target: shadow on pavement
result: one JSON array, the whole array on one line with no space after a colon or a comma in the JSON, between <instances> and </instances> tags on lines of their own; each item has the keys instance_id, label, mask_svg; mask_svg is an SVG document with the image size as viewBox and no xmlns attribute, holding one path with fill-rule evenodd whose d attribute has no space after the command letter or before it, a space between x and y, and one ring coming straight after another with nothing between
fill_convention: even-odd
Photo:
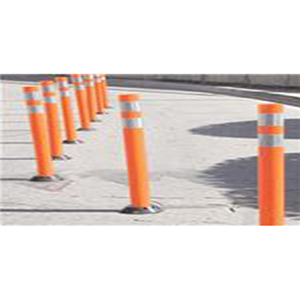
<instances>
[{"instance_id":1,"label":"shadow on pavement","mask_svg":"<svg viewBox=\"0 0 300 300\"><path fill-rule=\"evenodd\" d=\"M107 181L113 182L119 184L128 186L128 180L127 171L123 170L102 169L93 170L80 174L80 178L85 178L92 177ZM197 173L195 170L191 170L181 169L183 170L169 171L170 170L155 172L150 172L149 177L151 181L160 181L164 177L171 177L179 179L189 180L191 181L196 180L197 183L200 182L196 179Z\"/></svg>"},{"instance_id":2,"label":"shadow on pavement","mask_svg":"<svg viewBox=\"0 0 300 300\"><path fill-rule=\"evenodd\" d=\"M249 157L245 158L241 158L234 160L228 160L200 173L202 174L197 177L204 180L208 184L218 188L229 189L224 193L227 197L232 199L233 205L244 206L257 209L258 208L257 201L257 157ZM288 217L293 217L300 216L300 153L287 153L286 156L286 213Z\"/></svg>"},{"instance_id":3,"label":"shadow on pavement","mask_svg":"<svg viewBox=\"0 0 300 300\"><path fill-rule=\"evenodd\" d=\"M189 130L193 134L203 135L210 136L227 137L236 138L257 138L257 121L246 121L242 122L235 122L219 124L215 124L211 125L194 128ZM285 119L285 132L286 130L285 137L287 139L300 139L300 119Z\"/></svg>"},{"instance_id":4,"label":"shadow on pavement","mask_svg":"<svg viewBox=\"0 0 300 300\"><path fill-rule=\"evenodd\" d=\"M126 185L127 187L128 183L127 173L125 170L121 170L101 169L97 169L95 170L91 170L87 172L80 174L80 177L83 178L93 177L98 178L102 180L113 182L119 184ZM156 180L160 180L160 178L164 175L158 172L151 172L149 175L151 180L155 181Z\"/></svg>"}]
</instances>

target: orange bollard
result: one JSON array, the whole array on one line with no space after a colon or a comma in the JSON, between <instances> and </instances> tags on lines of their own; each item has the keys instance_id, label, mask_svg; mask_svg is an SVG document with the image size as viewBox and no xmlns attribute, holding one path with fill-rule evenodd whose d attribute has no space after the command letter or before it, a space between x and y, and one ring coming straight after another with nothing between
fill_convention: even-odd
<instances>
[{"instance_id":1,"label":"orange bollard","mask_svg":"<svg viewBox=\"0 0 300 300\"><path fill-rule=\"evenodd\" d=\"M56 82L57 82L61 100L63 115L64 124L66 132L67 139L63 143L70 144L75 144L82 143L82 141L77 139L78 138L75 126L75 121L71 102L71 98L69 86L68 79L67 77L56 77Z\"/></svg>"},{"instance_id":2,"label":"orange bollard","mask_svg":"<svg viewBox=\"0 0 300 300\"><path fill-rule=\"evenodd\" d=\"M141 112L139 102L139 95L135 94L125 94L119 96L121 107L121 114L123 121L123 130L128 172L128 177L131 200L131 205L123 209L121 213L136 214L151 214L160 212L162 209L161 205L155 203L151 204L150 197L148 172L147 167L146 154L144 138L144 133L141 116Z\"/></svg>"},{"instance_id":3,"label":"orange bollard","mask_svg":"<svg viewBox=\"0 0 300 300\"><path fill-rule=\"evenodd\" d=\"M283 113L284 109L283 105L277 104L260 104L258 107L259 118L258 123L259 149L258 162L258 197L260 217L260 225L285 225L285 185L284 178L285 174L284 159L284 122Z\"/></svg>"},{"instance_id":4,"label":"orange bollard","mask_svg":"<svg viewBox=\"0 0 300 300\"><path fill-rule=\"evenodd\" d=\"M90 120L88 107L87 98L86 92L82 77L80 74L72 74L71 77L74 89L75 89L75 94L77 102L77 106L78 106L81 128L77 129L80 131L87 131L94 130L91 126L91 122Z\"/></svg>"},{"instance_id":5,"label":"orange bollard","mask_svg":"<svg viewBox=\"0 0 300 300\"><path fill-rule=\"evenodd\" d=\"M105 74L99 74L99 76L101 80L100 83L101 81L102 92L104 104L104 108L106 109L110 108L109 106L108 97L107 86L107 82Z\"/></svg>"},{"instance_id":6,"label":"orange bollard","mask_svg":"<svg viewBox=\"0 0 300 300\"><path fill-rule=\"evenodd\" d=\"M41 82L43 93L43 98L44 96L47 117L50 142L51 149L52 159L57 160L64 160L71 158L68 156L63 154L63 149L61 132L60 125L59 114L59 110L56 97L55 98L54 85L54 81L43 81Z\"/></svg>"},{"instance_id":7,"label":"orange bollard","mask_svg":"<svg viewBox=\"0 0 300 300\"><path fill-rule=\"evenodd\" d=\"M87 96L87 100L89 112L90 121L95 122L100 121L96 119L97 108L96 99L96 94L94 82L94 76L90 74L87 74L83 75L85 86Z\"/></svg>"},{"instance_id":8,"label":"orange bollard","mask_svg":"<svg viewBox=\"0 0 300 300\"><path fill-rule=\"evenodd\" d=\"M30 123L32 137L34 146L37 165L37 171L38 175L31 178L31 181L44 182L63 180L60 176L55 175L54 171L54 167L53 163L51 159L51 152L47 128L47 124L45 112L43 103L41 100L37 100L36 93L37 95L38 88L34 86L24 86L23 91L25 95L26 103L28 108Z\"/></svg>"},{"instance_id":9,"label":"orange bollard","mask_svg":"<svg viewBox=\"0 0 300 300\"><path fill-rule=\"evenodd\" d=\"M97 74L96 73L94 77L95 79L95 88L97 100L97 113L99 114L103 114L105 109L104 97L102 89L102 80L101 75Z\"/></svg>"}]
</instances>

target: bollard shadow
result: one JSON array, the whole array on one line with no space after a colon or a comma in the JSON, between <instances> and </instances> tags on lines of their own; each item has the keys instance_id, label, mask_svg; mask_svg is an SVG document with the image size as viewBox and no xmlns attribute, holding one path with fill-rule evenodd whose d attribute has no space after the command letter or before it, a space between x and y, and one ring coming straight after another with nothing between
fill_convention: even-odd
<instances>
[{"instance_id":1,"label":"bollard shadow","mask_svg":"<svg viewBox=\"0 0 300 300\"><path fill-rule=\"evenodd\" d=\"M257 157L252 157L241 158L234 160L228 160L222 163L216 165L197 176L198 178L204 180L207 184L218 188L227 189L225 195L232 200L234 206L243 206L255 209L258 209L257 196ZM287 217L300 217L300 153L289 153L285 155L286 169L286 213Z\"/></svg>"},{"instance_id":2,"label":"bollard shadow","mask_svg":"<svg viewBox=\"0 0 300 300\"><path fill-rule=\"evenodd\" d=\"M103 169L101 170L97 169L95 170L91 170L87 172L85 172L79 175L82 178L94 177L103 180L113 182L118 184L127 185L128 185L127 173L125 171L121 170L115 170Z\"/></svg>"},{"instance_id":3,"label":"bollard shadow","mask_svg":"<svg viewBox=\"0 0 300 300\"><path fill-rule=\"evenodd\" d=\"M127 185L128 185L128 176L126 171L124 170L100 169L102 170L96 169L98 170L93 170L80 174L81 179L82 178L93 177L103 180L113 182L118 184ZM159 180L162 176L162 174L158 173L152 173L152 172L149 174L150 180L156 181L154 180Z\"/></svg>"},{"instance_id":4,"label":"bollard shadow","mask_svg":"<svg viewBox=\"0 0 300 300\"><path fill-rule=\"evenodd\" d=\"M120 211L121 210L113 209L0 209L0 212L7 213L119 213Z\"/></svg>"},{"instance_id":5,"label":"bollard shadow","mask_svg":"<svg viewBox=\"0 0 300 300\"><path fill-rule=\"evenodd\" d=\"M257 138L257 121L245 121L241 122L233 122L229 123L215 124L193 128L188 131L194 134L201 135L222 137L239 138ZM300 139L300 119L285 119L285 139Z\"/></svg>"}]
</instances>

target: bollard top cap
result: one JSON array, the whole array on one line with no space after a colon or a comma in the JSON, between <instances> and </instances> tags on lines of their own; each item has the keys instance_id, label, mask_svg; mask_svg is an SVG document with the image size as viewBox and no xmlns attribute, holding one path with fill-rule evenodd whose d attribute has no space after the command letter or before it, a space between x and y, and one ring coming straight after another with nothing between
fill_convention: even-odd
<instances>
[{"instance_id":1,"label":"bollard top cap","mask_svg":"<svg viewBox=\"0 0 300 300\"><path fill-rule=\"evenodd\" d=\"M41 85L44 86L50 86L54 84L54 82L50 80L45 80L47 81L41 81Z\"/></svg>"},{"instance_id":2,"label":"bollard top cap","mask_svg":"<svg viewBox=\"0 0 300 300\"><path fill-rule=\"evenodd\" d=\"M54 79L58 82L68 82L68 78L66 77L57 77Z\"/></svg>"},{"instance_id":3,"label":"bollard top cap","mask_svg":"<svg viewBox=\"0 0 300 300\"><path fill-rule=\"evenodd\" d=\"M79 78L83 75L81 74L71 74L71 77L75 78Z\"/></svg>"},{"instance_id":4,"label":"bollard top cap","mask_svg":"<svg viewBox=\"0 0 300 300\"><path fill-rule=\"evenodd\" d=\"M138 94L122 94L120 95L119 96L119 101L139 101L140 99L140 95Z\"/></svg>"},{"instance_id":5,"label":"bollard top cap","mask_svg":"<svg viewBox=\"0 0 300 300\"><path fill-rule=\"evenodd\" d=\"M283 113L284 111L284 105L280 104L259 104L258 107L258 113L265 114L279 113Z\"/></svg>"},{"instance_id":6,"label":"bollard top cap","mask_svg":"<svg viewBox=\"0 0 300 300\"><path fill-rule=\"evenodd\" d=\"M37 92L38 91L38 87L34 86L24 86L23 89L24 92Z\"/></svg>"}]
</instances>

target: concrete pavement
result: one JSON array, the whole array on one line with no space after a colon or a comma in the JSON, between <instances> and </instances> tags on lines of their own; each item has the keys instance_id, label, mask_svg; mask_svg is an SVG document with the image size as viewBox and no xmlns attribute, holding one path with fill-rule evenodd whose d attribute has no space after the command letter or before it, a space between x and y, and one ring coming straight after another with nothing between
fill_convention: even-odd
<instances>
[{"instance_id":1,"label":"concrete pavement","mask_svg":"<svg viewBox=\"0 0 300 300\"><path fill-rule=\"evenodd\" d=\"M98 130L91 132L80 132L80 138L86 142L81 145L65 145L65 153L72 156L72 160L64 162L55 162L58 173L66 179L62 182L45 184L29 182L28 179L35 174L35 165L33 149L31 142L28 120L20 84L5 82L3 86L1 104L1 152L2 174L1 224L6 225L257 225L256 174L256 138L257 100L219 95L210 93L139 89L142 99L153 200L162 203L165 208L164 212L156 215L140 216L123 215L118 212L129 203L121 125L116 97L121 92L136 92L134 88L110 88L110 98L113 108L103 117L103 121L93 125ZM286 106L288 119L287 124L287 224L300 225L300 156L299 152L300 124L299 107Z\"/></svg>"}]
</instances>

